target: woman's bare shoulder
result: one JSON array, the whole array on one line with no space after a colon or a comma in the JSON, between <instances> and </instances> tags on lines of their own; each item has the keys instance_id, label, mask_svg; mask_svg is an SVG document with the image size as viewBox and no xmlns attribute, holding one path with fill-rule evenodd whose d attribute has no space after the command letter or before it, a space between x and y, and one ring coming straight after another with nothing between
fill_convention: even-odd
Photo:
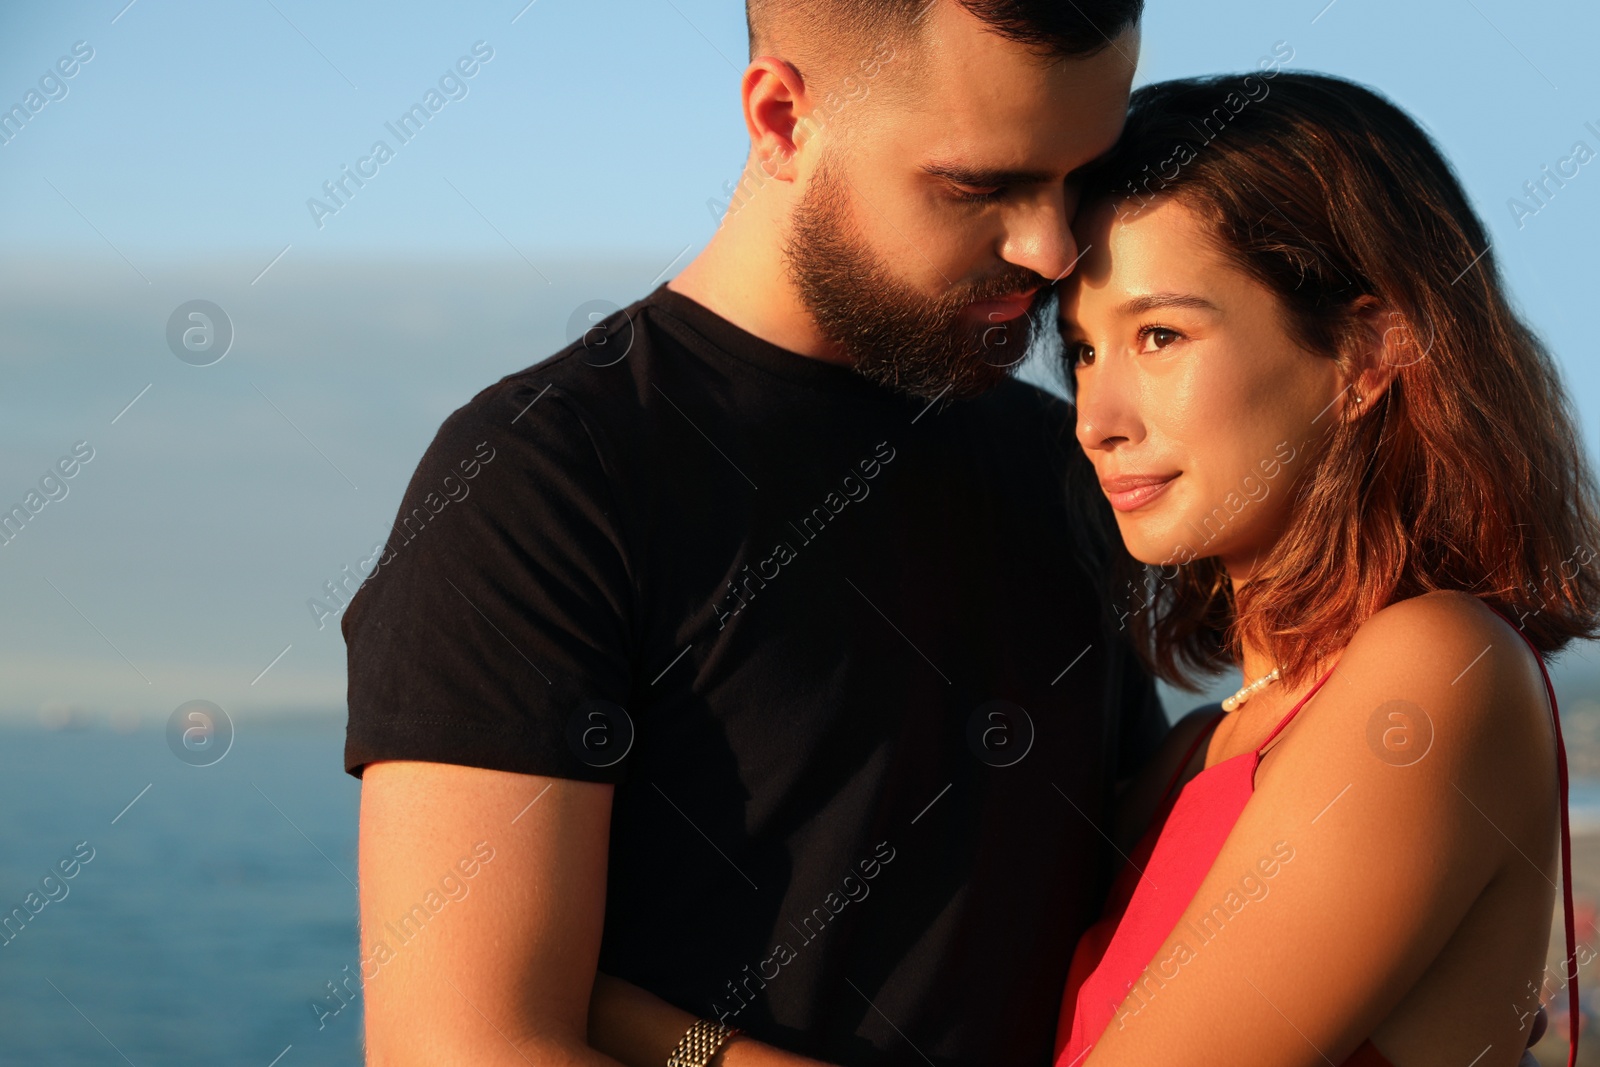
<instances>
[{"instance_id":1,"label":"woman's bare shoulder","mask_svg":"<svg viewBox=\"0 0 1600 1067\"><path fill-rule=\"evenodd\" d=\"M1441 590L1397 601L1374 613L1357 630L1339 664L1340 670L1363 680L1389 680L1395 687L1433 695L1441 708L1459 708L1465 715L1477 710L1503 717L1509 705L1525 708L1530 705L1546 719L1543 682L1536 655L1509 620L1471 593Z\"/></svg>"},{"instance_id":2,"label":"woman's bare shoulder","mask_svg":"<svg viewBox=\"0 0 1600 1067\"><path fill-rule=\"evenodd\" d=\"M1373 614L1360 626L1337 663L1338 693L1328 709L1346 731L1364 735L1366 744L1353 749L1355 759L1363 759L1362 746L1387 766L1415 766L1421 777L1432 777L1440 791L1461 790L1471 782L1479 796L1505 811L1542 806L1546 791L1527 787L1554 774L1554 734L1538 658L1511 622L1477 598L1461 591L1437 591L1398 601ZM1425 756L1435 765L1422 767Z\"/></svg>"}]
</instances>

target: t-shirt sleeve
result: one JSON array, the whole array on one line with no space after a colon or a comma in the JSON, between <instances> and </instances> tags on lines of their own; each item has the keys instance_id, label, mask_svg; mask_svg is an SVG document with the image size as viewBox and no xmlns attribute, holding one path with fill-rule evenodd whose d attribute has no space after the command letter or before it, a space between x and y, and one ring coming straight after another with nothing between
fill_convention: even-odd
<instances>
[{"instance_id":1,"label":"t-shirt sleeve","mask_svg":"<svg viewBox=\"0 0 1600 1067\"><path fill-rule=\"evenodd\" d=\"M378 563L352 599L341 623L348 654L346 770L359 777L365 764L380 760L419 760L603 782L623 779L633 730L625 705L631 688L629 638L633 599L614 486L581 410L555 387L522 378L504 381L485 390L445 421L414 473Z\"/></svg>"}]
</instances>

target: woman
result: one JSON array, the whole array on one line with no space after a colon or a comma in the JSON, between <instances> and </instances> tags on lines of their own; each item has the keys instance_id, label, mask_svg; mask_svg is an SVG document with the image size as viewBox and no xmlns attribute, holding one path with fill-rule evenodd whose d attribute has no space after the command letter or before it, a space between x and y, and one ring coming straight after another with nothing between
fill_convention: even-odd
<instances>
[{"instance_id":1,"label":"woman","mask_svg":"<svg viewBox=\"0 0 1600 1067\"><path fill-rule=\"evenodd\" d=\"M1510 310L1479 223L1445 162L1421 129L1380 96L1349 82L1311 74L1275 78L1207 78L1154 85L1137 92L1125 136L1092 177L1075 229L1087 253L1062 293L1062 328L1078 406L1078 436L1115 511L1142 604L1127 616L1156 670L1179 684L1236 663L1249 683L1223 705L1185 718L1125 814L1148 827L1073 962L1058 1032L1056 1067L1218 1063L1515 1064L1538 1005L1557 876L1566 879L1565 767L1542 657L1597 629L1596 498L1556 374L1540 343Z\"/></svg>"},{"instance_id":2,"label":"woman","mask_svg":"<svg viewBox=\"0 0 1600 1067\"><path fill-rule=\"evenodd\" d=\"M1483 234L1450 170L1422 131L1378 95L1337 78L1281 74L1275 80L1214 78L1161 84L1138 91L1124 139L1090 179L1077 229L1084 257L1061 292L1062 327L1078 408L1078 437L1113 508L1126 550L1121 611L1156 670L1180 684L1236 664L1249 682L1221 713L1207 708L1182 720L1144 779L1124 796L1119 847L1129 857L1103 918L1079 943L1063 1002L1055 1067L1234 1064L1514 1064L1529 1041L1541 989L1563 979L1542 972L1557 878L1565 874L1565 765L1542 657L1598 630L1600 511L1555 370L1537 339L1510 311ZM603 975L592 998L591 1043L626 1063L654 1064L694 1017Z\"/></svg>"}]
</instances>

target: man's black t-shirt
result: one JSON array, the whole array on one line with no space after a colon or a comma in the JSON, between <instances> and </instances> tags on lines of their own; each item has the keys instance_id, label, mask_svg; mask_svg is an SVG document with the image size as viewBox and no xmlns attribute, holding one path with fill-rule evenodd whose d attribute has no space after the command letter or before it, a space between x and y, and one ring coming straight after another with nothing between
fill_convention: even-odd
<instances>
[{"instance_id":1,"label":"man's black t-shirt","mask_svg":"<svg viewBox=\"0 0 1600 1067\"><path fill-rule=\"evenodd\" d=\"M1107 813L1113 783L1151 753L1166 727L1151 681L1122 643L1102 606L1094 505L1067 490L1084 473L1067 404L1012 379L978 399L930 405L764 341L663 285L559 353L484 390L446 420L413 477L379 567L356 594L342 622L349 652L347 770L381 759L425 760L615 784L601 969L760 1039L837 1064L1047 1065L1068 966L1078 935L1096 915L1108 877Z\"/></svg>"}]
</instances>

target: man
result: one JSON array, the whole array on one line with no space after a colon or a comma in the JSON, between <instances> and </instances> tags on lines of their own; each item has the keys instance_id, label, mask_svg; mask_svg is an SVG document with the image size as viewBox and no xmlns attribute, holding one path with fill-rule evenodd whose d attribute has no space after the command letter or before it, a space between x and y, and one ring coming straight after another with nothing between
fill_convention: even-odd
<instances>
[{"instance_id":1,"label":"man","mask_svg":"<svg viewBox=\"0 0 1600 1067\"><path fill-rule=\"evenodd\" d=\"M751 169L714 240L681 274L551 358L490 386L447 420L416 471L385 554L343 619L350 659L347 770L364 775L359 862L368 1053L373 1064L607 1064L585 1029L597 969L744 1034L688 1062L774 1063L770 1046L834 1063L1045 1064L1069 961L1109 879L1109 804L1114 787L1158 744L1166 725L1149 679L1122 645L1101 598L1101 501L1087 502L1068 406L1010 378L1053 282L1072 269L1073 174L1116 141L1135 65L1140 0L750 0L751 61L741 84Z\"/></svg>"}]
</instances>

